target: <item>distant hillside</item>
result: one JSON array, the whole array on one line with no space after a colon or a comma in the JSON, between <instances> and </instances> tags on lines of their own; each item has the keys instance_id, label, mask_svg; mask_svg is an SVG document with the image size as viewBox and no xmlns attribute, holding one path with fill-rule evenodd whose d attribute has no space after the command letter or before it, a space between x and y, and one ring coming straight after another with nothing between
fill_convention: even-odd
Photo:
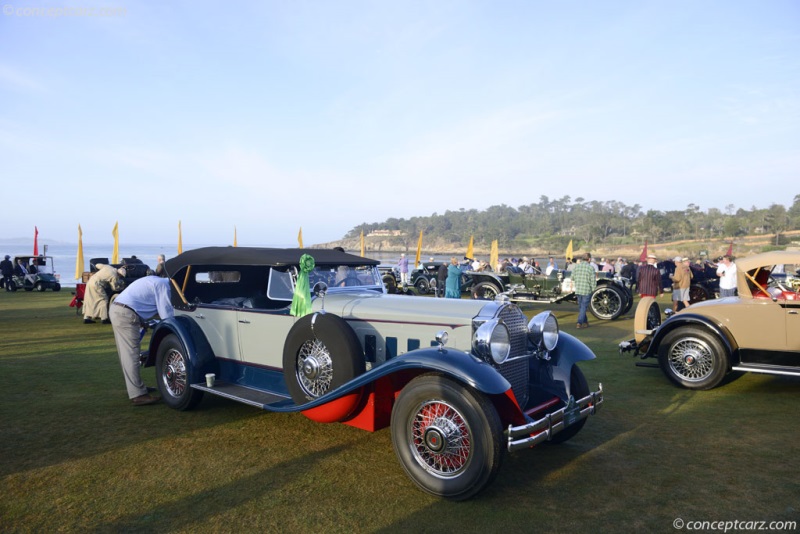
<instances>
[{"instance_id":1,"label":"distant hillside","mask_svg":"<svg viewBox=\"0 0 800 534\"><path fill-rule=\"evenodd\" d=\"M322 247L342 246L349 250L360 250L360 237L363 231L368 252L416 251L419 234L423 233L423 248L426 253L463 255L470 238L474 239L475 254L488 254L493 240L497 240L499 249L509 255L562 253L571 241L575 250L609 251L640 251L645 242L655 248L679 248L705 250L727 249L729 242L758 242L760 248L790 246L800 227L800 193L790 208L775 203L765 210L753 207L749 210L726 205L724 212L715 207L704 211L694 204L689 204L686 209L673 211L643 210L640 205L629 206L617 201L597 202L567 196L552 201L543 195L538 203L513 208L505 205L493 206L485 210L460 210L407 219L390 218L382 222L361 224L353 228L340 241L318 245Z\"/></svg>"}]
</instances>

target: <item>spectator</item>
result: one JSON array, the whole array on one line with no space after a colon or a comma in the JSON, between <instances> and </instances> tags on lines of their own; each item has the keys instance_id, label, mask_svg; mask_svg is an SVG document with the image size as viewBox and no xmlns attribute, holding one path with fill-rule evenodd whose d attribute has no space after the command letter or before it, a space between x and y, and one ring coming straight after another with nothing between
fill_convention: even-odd
<instances>
[{"instance_id":1,"label":"spectator","mask_svg":"<svg viewBox=\"0 0 800 534\"><path fill-rule=\"evenodd\" d=\"M400 272L401 278L401 285L405 288L408 283L408 277L409 273L408 266L408 260L406 257L405 253L402 253L398 262L398 268Z\"/></svg>"},{"instance_id":2,"label":"spectator","mask_svg":"<svg viewBox=\"0 0 800 534\"><path fill-rule=\"evenodd\" d=\"M109 301L112 294L123 289L126 272L125 268L116 269L110 265L96 264L97 270L89 279L86 285L83 304L84 324L93 324L95 318L99 318L103 324L110 324L109 313Z\"/></svg>"},{"instance_id":3,"label":"spectator","mask_svg":"<svg viewBox=\"0 0 800 534\"><path fill-rule=\"evenodd\" d=\"M590 266L591 255L587 252L584 256L582 261L578 260L572 271L572 279L575 285L575 292L577 297L579 308L579 313L577 321L577 329L588 328L587 311L591 296L596 286L596 281L595 270Z\"/></svg>"},{"instance_id":4,"label":"spectator","mask_svg":"<svg viewBox=\"0 0 800 534\"><path fill-rule=\"evenodd\" d=\"M659 270L656 266L657 257L653 254L648 254L647 258L647 262L638 269L637 280L637 287L642 298L647 297L659 297L663 292L661 281L661 276Z\"/></svg>"},{"instance_id":5,"label":"spectator","mask_svg":"<svg viewBox=\"0 0 800 534\"><path fill-rule=\"evenodd\" d=\"M737 296L737 279L736 281L737 269L735 263L733 263L731 256L725 254L718 266L716 273L720 280L720 297Z\"/></svg>"},{"instance_id":6,"label":"spectator","mask_svg":"<svg viewBox=\"0 0 800 534\"><path fill-rule=\"evenodd\" d=\"M610 273L612 274L612 276L615 271L615 259L614 261L613 259L608 261L604 264L602 268L602 272L606 273Z\"/></svg>"},{"instance_id":7,"label":"spectator","mask_svg":"<svg viewBox=\"0 0 800 534\"><path fill-rule=\"evenodd\" d=\"M448 274L448 266L447 262L442 262L438 269L437 274L437 281L436 296L444 298L445 294L445 290Z\"/></svg>"},{"instance_id":8,"label":"spectator","mask_svg":"<svg viewBox=\"0 0 800 534\"><path fill-rule=\"evenodd\" d=\"M165 254L159 254L157 258L157 265L155 271L156 276L163 277L168 277L165 267Z\"/></svg>"},{"instance_id":9,"label":"spectator","mask_svg":"<svg viewBox=\"0 0 800 534\"><path fill-rule=\"evenodd\" d=\"M673 283L673 293L672 297L673 305L673 311L676 312L684 308L689 306L689 289L691 284L692 274L689 265L689 259L677 256L672 260L675 264L675 272L669 276Z\"/></svg>"},{"instance_id":10,"label":"spectator","mask_svg":"<svg viewBox=\"0 0 800 534\"><path fill-rule=\"evenodd\" d=\"M588 262L590 266L594 269L595 273L599 272L599 267L595 261L591 256L591 254L587 253L588 257Z\"/></svg>"},{"instance_id":11,"label":"spectator","mask_svg":"<svg viewBox=\"0 0 800 534\"><path fill-rule=\"evenodd\" d=\"M140 342L141 338L140 329L144 321L158 314L162 320L174 317L174 310L171 301L170 279L153 276L147 276L136 280L122 292L111 306L109 313L128 395L135 407L157 403L161 398L150 395L149 390L142 381L139 360Z\"/></svg>"},{"instance_id":12,"label":"spectator","mask_svg":"<svg viewBox=\"0 0 800 534\"><path fill-rule=\"evenodd\" d=\"M447 273L445 295L446 298L461 298L460 287L460 281L461 271L458 266L458 262L456 258L452 256L450 264L447 268Z\"/></svg>"},{"instance_id":13,"label":"spectator","mask_svg":"<svg viewBox=\"0 0 800 534\"><path fill-rule=\"evenodd\" d=\"M13 263L10 260L10 256L6 254L4 260L0 264L0 272L3 277L3 286L7 291L11 291L12 278L14 273Z\"/></svg>"},{"instance_id":14,"label":"spectator","mask_svg":"<svg viewBox=\"0 0 800 534\"><path fill-rule=\"evenodd\" d=\"M545 274L549 276L553 270L558 270L558 266L556 260L555 262L554 257L550 256L548 262L548 264L545 270Z\"/></svg>"}]
</instances>

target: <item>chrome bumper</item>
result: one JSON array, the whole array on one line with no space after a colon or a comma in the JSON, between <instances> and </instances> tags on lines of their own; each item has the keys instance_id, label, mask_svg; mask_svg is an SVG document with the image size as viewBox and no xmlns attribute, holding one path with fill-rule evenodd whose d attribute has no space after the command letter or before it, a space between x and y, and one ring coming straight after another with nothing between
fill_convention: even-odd
<instances>
[{"instance_id":1,"label":"chrome bumper","mask_svg":"<svg viewBox=\"0 0 800 534\"><path fill-rule=\"evenodd\" d=\"M602 384L598 384L598 391L591 393L585 397L577 400L570 396L567 406L552 413L536 421L516 427L509 425L508 430L508 451L512 452L524 448L529 448L548 440L565 429L590 415L594 415L599 407L604 401Z\"/></svg>"}]
</instances>

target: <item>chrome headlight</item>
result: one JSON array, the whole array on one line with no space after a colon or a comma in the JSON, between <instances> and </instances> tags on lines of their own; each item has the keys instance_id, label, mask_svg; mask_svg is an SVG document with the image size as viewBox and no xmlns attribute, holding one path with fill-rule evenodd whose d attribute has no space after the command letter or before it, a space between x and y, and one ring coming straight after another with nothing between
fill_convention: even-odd
<instances>
[{"instance_id":1,"label":"chrome headlight","mask_svg":"<svg viewBox=\"0 0 800 534\"><path fill-rule=\"evenodd\" d=\"M557 319L551 312L548 311L535 315L528 324L528 336L531 342L540 350L552 351L556 346L558 342L559 330Z\"/></svg>"},{"instance_id":2,"label":"chrome headlight","mask_svg":"<svg viewBox=\"0 0 800 534\"><path fill-rule=\"evenodd\" d=\"M492 319L482 324L476 331L473 337L473 349L477 355L485 359L490 359L497 364L501 364L508 358L511 348L510 337L508 329L504 323L497 319Z\"/></svg>"}]
</instances>

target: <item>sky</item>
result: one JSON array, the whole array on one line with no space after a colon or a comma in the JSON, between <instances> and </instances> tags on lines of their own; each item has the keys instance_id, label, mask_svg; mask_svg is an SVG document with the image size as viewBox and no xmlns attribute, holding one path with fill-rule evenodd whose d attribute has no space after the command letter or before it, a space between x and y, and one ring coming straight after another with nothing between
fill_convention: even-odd
<instances>
[{"instance_id":1,"label":"sky","mask_svg":"<svg viewBox=\"0 0 800 534\"><path fill-rule=\"evenodd\" d=\"M337 240L359 224L501 205L516 207L539 202L541 197L612 201L663 211L702 208L791 206L800 189L800 6L796 0L546 1L284 1L241 2L88 0L4 0L0 22L0 205L0 238L30 237L75 243L80 224L84 243L110 243L115 222L122 242L161 244L176 241L180 220L183 243L232 245L235 230L239 245L294 246L301 227L305 246Z\"/></svg>"}]
</instances>

